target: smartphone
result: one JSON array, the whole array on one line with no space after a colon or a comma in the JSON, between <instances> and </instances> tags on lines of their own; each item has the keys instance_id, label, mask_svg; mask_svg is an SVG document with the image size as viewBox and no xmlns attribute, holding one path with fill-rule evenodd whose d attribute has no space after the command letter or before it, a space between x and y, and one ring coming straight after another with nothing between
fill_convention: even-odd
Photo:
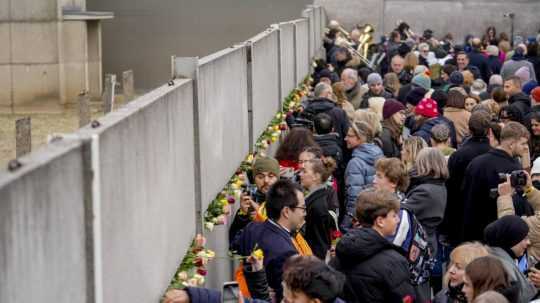
<instances>
[{"instance_id":1,"label":"smartphone","mask_svg":"<svg viewBox=\"0 0 540 303\"><path fill-rule=\"evenodd\" d=\"M238 303L240 292L238 284L235 280L230 282L226 282L223 284L222 291L222 303Z\"/></svg>"}]
</instances>

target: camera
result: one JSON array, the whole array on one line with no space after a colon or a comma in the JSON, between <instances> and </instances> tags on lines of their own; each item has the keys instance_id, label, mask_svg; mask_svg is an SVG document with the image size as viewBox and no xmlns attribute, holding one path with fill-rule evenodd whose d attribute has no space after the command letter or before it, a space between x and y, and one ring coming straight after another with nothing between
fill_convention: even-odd
<instances>
[{"instance_id":1,"label":"camera","mask_svg":"<svg viewBox=\"0 0 540 303\"><path fill-rule=\"evenodd\" d=\"M510 183L512 187L517 189L526 186L527 182L527 177L526 173L522 170L517 170L510 173ZM499 173L498 175L499 179L499 183L503 183L507 181L507 178L508 174L503 173Z\"/></svg>"}]
</instances>

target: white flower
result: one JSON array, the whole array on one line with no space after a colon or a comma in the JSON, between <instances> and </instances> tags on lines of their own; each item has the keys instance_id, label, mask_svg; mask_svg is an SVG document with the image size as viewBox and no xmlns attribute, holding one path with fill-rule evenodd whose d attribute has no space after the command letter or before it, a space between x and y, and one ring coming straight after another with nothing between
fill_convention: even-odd
<instances>
[{"instance_id":1,"label":"white flower","mask_svg":"<svg viewBox=\"0 0 540 303\"><path fill-rule=\"evenodd\" d=\"M214 223L210 222L206 222L205 224L205 228L209 231L211 231L209 232L213 231L214 225Z\"/></svg>"}]
</instances>

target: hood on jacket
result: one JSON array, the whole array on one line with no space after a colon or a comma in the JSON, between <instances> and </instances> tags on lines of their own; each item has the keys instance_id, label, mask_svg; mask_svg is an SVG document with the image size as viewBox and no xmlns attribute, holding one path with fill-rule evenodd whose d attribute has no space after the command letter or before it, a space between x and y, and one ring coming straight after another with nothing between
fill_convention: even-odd
<instances>
[{"instance_id":1,"label":"hood on jacket","mask_svg":"<svg viewBox=\"0 0 540 303\"><path fill-rule=\"evenodd\" d=\"M360 263L368 259L384 250L395 249L395 247L387 240L381 236L378 232L371 228L360 228L358 229L352 229L342 237L336 248L336 255L343 264Z\"/></svg>"},{"instance_id":2,"label":"hood on jacket","mask_svg":"<svg viewBox=\"0 0 540 303\"><path fill-rule=\"evenodd\" d=\"M531 101L529 97L522 92L520 92L513 95L509 98L509 103L510 105L515 103L518 102L526 104L529 108L531 105Z\"/></svg>"},{"instance_id":3,"label":"hood on jacket","mask_svg":"<svg viewBox=\"0 0 540 303\"><path fill-rule=\"evenodd\" d=\"M325 112L332 109L332 108L336 107L336 103L331 100L327 98L317 98L309 101L308 104L307 108L308 108L317 113Z\"/></svg>"},{"instance_id":4,"label":"hood on jacket","mask_svg":"<svg viewBox=\"0 0 540 303\"><path fill-rule=\"evenodd\" d=\"M364 161L364 162L370 166L374 166L376 161L380 158L383 157L383 153L380 147L372 143L364 143L354 149L352 154L353 158L359 158Z\"/></svg>"}]
</instances>

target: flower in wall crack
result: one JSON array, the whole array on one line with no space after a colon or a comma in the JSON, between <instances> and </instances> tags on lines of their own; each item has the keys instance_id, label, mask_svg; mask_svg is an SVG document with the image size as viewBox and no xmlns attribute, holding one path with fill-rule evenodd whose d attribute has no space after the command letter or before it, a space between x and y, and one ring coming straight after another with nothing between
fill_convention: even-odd
<instances>
[{"instance_id":1,"label":"flower in wall crack","mask_svg":"<svg viewBox=\"0 0 540 303\"><path fill-rule=\"evenodd\" d=\"M211 232L212 230L213 232L214 227L214 223L210 222L205 222L204 227L205 225L205 229Z\"/></svg>"},{"instance_id":2,"label":"flower in wall crack","mask_svg":"<svg viewBox=\"0 0 540 303\"><path fill-rule=\"evenodd\" d=\"M189 279L188 273L184 271L182 271L177 274L177 278L182 281L185 281Z\"/></svg>"}]
</instances>

